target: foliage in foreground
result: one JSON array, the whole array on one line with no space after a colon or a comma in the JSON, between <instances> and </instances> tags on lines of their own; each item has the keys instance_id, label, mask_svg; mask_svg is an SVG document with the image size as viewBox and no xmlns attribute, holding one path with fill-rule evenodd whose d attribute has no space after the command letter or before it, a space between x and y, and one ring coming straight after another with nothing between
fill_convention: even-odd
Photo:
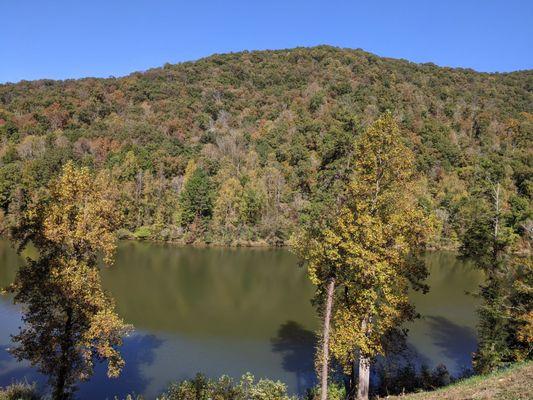
<instances>
[{"instance_id":1,"label":"foliage in foreground","mask_svg":"<svg viewBox=\"0 0 533 400\"><path fill-rule=\"evenodd\" d=\"M456 381L449 385L449 375L440 367L430 371L417 375L412 367L408 366L396 376L395 386L398 390L386 392L384 388L376 393L377 398L403 399L408 400L467 399L474 398L482 400L528 400L533 390L533 362L526 362L517 364L488 375L478 375ZM284 384L267 380L255 381L253 376L246 374L238 382L226 377L222 377L217 380L209 379L202 375L198 375L193 379L171 384L168 389L158 400L295 400L298 398L288 396ZM35 391L35 386L24 383L16 383L0 390L0 400L39 400L44 399ZM329 388L328 399L333 400L345 400L345 392L342 385L330 384ZM311 400L318 398L319 392L313 389L302 399ZM141 395L128 395L124 400L145 400ZM409 394L409 388L417 392L421 388L425 391L414 394ZM423 382L422 386L410 387L409 384ZM387 395L395 393L402 394L398 397ZM400 389L404 384L404 390Z\"/></svg>"},{"instance_id":2,"label":"foliage in foreground","mask_svg":"<svg viewBox=\"0 0 533 400\"><path fill-rule=\"evenodd\" d=\"M119 219L104 176L94 177L87 168L76 167L71 163L67 163L58 179L54 180L47 190L26 196L24 201L20 203L21 217L12 227L10 235L21 251L30 241L38 251L37 259L29 259L19 268L14 282L8 289L14 296L14 302L23 305L23 326L13 338L14 347L9 350L19 360L27 360L41 372L48 376L55 400L63 400L71 398L78 381L87 379L92 375L95 361L108 361L108 376L113 377L118 376L124 364L118 349L129 328L115 312L113 300L106 294L101 286L97 256L102 255L106 263L111 263L116 246L114 233Z\"/></svg>"},{"instance_id":3,"label":"foliage in foreground","mask_svg":"<svg viewBox=\"0 0 533 400\"><path fill-rule=\"evenodd\" d=\"M485 178L485 185L481 186L477 197L478 203L467 225L461 249L462 255L473 259L475 265L485 273L486 280L481 286L478 294L481 301L478 311L479 319L477 332L479 340L477 352L472 360L477 373L488 373L508 364L533 359L533 261L530 252L518 253L518 237L510 225L511 195L502 182L505 178L497 169ZM529 252L533 243L533 236L531 232L523 239L528 245Z\"/></svg>"},{"instance_id":4,"label":"foliage in foreground","mask_svg":"<svg viewBox=\"0 0 533 400\"><path fill-rule=\"evenodd\" d=\"M231 378L224 376L217 380L211 380L202 375L197 375L194 379L183 381L180 383L172 384L169 388L160 398L160 400L203 400L214 399L257 400L267 400L272 399L289 400L286 387L282 382L265 379L261 379L255 383L253 375L245 374L239 382L234 382Z\"/></svg>"},{"instance_id":5,"label":"foliage in foreground","mask_svg":"<svg viewBox=\"0 0 533 400\"><path fill-rule=\"evenodd\" d=\"M298 399L288 395L286 385L278 381L274 381L267 379L261 379L256 382L253 375L246 373L239 381L235 381L228 376L223 376L216 380L211 379L201 374L197 374L195 378L171 384L168 388L157 400L285 400ZM125 400L142 400L143 396L129 395Z\"/></svg>"},{"instance_id":6,"label":"foliage in foreground","mask_svg":"<svg viewBox=\"0 0 533 400\"><path fill-rule=\"evenodd\" d=\"M0 388L0 400L40 400L41 398L36 389L34 384L22 383L14 383L4 388Z\"/></svg>"},{"instance_id":7,"label":"foliage in foreground","mask_svg":"<svg viewBox=\"0 0 533 400\"><path fill-rule=\"evenodd\" d=\"M431 391L443 387L462 378L452 377L444 364L437 365L432 371L427 366L423 365L418 369L411 362L399 367L392 365L380 365L376 366L377 384L371 389L374 396L382 396L395 395L405 393L418 392L422 390Z\"/></svg>"}]
</instances>

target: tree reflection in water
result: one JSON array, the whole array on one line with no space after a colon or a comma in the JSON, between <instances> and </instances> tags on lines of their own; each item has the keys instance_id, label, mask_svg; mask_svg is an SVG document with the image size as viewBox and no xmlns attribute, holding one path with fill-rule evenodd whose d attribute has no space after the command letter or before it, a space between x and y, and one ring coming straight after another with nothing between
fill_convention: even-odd
<instances>
[{"instance_id":1,"label":"tree reflection in water","mask_svg":"<svg viewBox=\"0 0 533 400\"><path fill-rule=\"evenodd\" d=\"M273 351L283 353L283 367L286 371L291 372L296 374L297 392L301 394L308 388L313 386L316 380L314 369L314 351L316 347L316 335L312 332L304 328L299 324L293 321L288 321L280 326L276 337L272 339L272 345Z\"/></svg>"},{"instance_id":2,"label":"tree reflection in water","mask_svg":"<svg viewBox=\"0 0 533 400\"><path fill-rule=\"evenodd\" d=\"M125 361L125 365L122 371L119 379L108 379L105 365L96 366L94 374L89 382L84 382L79 385L78 396L81 399L91 398L98 399L114 398L114 396L121 399L132 393L139 394L144 394L148 386L151 382L152 378L143 373L143 368L155 362L155 351L163 344L163 340L152 334L144 334L136 333L125 339L123 344L120 349L121 353Z\"/></svg>"},{"instance_id":3,"label":"tree reflection in water","mask_svg":"<svg viewBox=\"0 0 533 400\"><path fill-rule=\"evenodd\" d=\"M444 356L455 362L458 369L462 370L470 368L472 363L471 355L474 353L477 347L477 340L475 332L472 328L459 325L442 316L428 316L426 318L430 327L429 334L433 341L433 344L441 349Z\"/></svg>"}]
</instances>

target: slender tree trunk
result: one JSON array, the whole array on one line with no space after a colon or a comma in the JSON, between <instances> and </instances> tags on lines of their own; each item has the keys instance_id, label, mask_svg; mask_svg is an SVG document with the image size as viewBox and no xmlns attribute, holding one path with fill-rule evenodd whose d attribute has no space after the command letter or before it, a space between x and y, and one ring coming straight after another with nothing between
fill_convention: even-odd
<instances>
[{"instance_id":1,"label":"slender tree trunk","mask_svg":"<svg viewBox=\"0 0 533 400\"><path fill-rule=\"evenodd\" d=\"M499 231L500 219L500 203L501 199L500 194L500 183L498 182L493 188L494 209L495 213L493 221L493 263L493 267L491 271L489 271L489 276L494 275L498 267L498 263L500 258L500 246L498 242Z\"/></svg>"},{"instance_id":2,"label":"slender tree trunk","mask_svg":"<svg viewBox=\"0 0 533 400\"><path fill-rule=\"evenodd\" d=\"M64 329L61 346L61 357L57 379L54 390L53 395L53 400L66 400L68 397L65 391L66 385L67 375L70 367L69 362L69 353L71 348L72 320L72 311L69 307L67 310L67 318Z\"/></svg>"},{"instance_id":3,"label":"slender tree trunk","mask_svg":"<svg viewBox=\"0 0 533 400\"><path fill-rule=\"evenodd\" d=\"M366 357L360 352L359 357L359 379L357 397L358 400L368 400L369 390L370 364L370 358ZM367 333L367 318L365 317L361 324L361 328L363 332Z\"/></svg>"},{"instance_id":4,"label":"slender tree trunk","mask_svg":"<svg viewBox=\"0 0 533 400\"><path fill-rule=\"evenodd\" d=\"M327 285L327 293L325 313L324 317L323 336L322 356L321 377L321 400L327 400L328 377L329 355L329 341L330 325L331 315L335 285L335 278L330 278Z\"/></svg>"},{"instance_id":5,"label":"slender tree trunk","mask_svg":"<svg viewBox=\"0 0 533 400\"><path fill-rule=\"evenodd\" d=\"M493 189L494 193L493 195L494 201L495 214L494 221L494 238L495 242L498 239L499 229L500 204L500 184L499 181Z\"/></svg>"}]
</instances>

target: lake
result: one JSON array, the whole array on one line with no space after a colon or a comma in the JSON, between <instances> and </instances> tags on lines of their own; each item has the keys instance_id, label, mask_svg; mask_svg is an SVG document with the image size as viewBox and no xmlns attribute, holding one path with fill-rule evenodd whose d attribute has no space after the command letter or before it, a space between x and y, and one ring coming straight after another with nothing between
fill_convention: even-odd
<instances>
[{"instance_id":1,"label":"lake","mask_svg":"<svg viewBox=\"0 0 533 400\"><path fill-rule=\"evenodd\" d=\"M170 381L193 377L198 371L214 377L224 374L237 377L248 371L258 377L264 377L284 381L293 393L301 393L314 382L313 361L314 345L313 332L320 326L310 301L313 291L303 268L298 267L296 258L286 250L196 248L138 242L120 242L115 265L102 271L103 284L116 300L118 313L128 322L135 326L135 333L126 339L122 351L126 365L119 379L107 379L103 365L98 366L93 379L80 385L77 397L81 399L110 399L133 392L152 398L162 391ZM451 252L435 252L427 255L430 290L429 294L414 293L410 296L422 318L409 325L409 347L413 358L432 367L444 363L452 373L459 373L470 365L471 353L476 349L475 326L475 299L464 292L475 291L482 279L482 274L471 265L459 260ZM0 387L17 380L35 381L44 389L46 380L26 364L17 362L9 355L10 335L16 333L20 323L20 312L7 295L0 298ZM21 259L6 241L0 241L0 287L12 282Z\"/></svg>"}]
</instances>

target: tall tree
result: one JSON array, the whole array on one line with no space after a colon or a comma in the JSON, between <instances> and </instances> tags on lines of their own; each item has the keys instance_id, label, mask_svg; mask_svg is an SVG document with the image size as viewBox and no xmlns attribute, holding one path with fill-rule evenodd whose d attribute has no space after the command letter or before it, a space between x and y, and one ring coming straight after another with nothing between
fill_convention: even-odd
<instances>
[{"instance_id":1,"label":"tall tree","mask_svg":"<svg viewBox=\"0 0 533 400\"><path fill-rule=\"evenodd\" d=\"M98 360L108 362L108 376L113 377L118 376L124 364L117 348L121 345L123 336L131 329L115 314L113 302L102 289L98 268L98 256L103 253L104 262L111 264L116 246L114 232L120 219L115 209L112 187L103 175L95 178L87 168L77 168L71 163L66 163L58 180L53 181L46 193L42 193L26 203L17 225L12 228L12 236L21 251L30 241L37 249L39 254L38 259L30 260L19 269L14 283L7 289L14 294L14 301L24 305L24 326L13 339L16 346L10 351L20 360L25 359L49 377L54 400L70 399L78 381L87 379L92 375L94 362Z\"/></svg>"},{"instance_id":2,"label":"tall tree","mask_svg":"<svg viewBox=\"0 0 533 400\"><path fill-rule=\"evenodd\" d=\"M320 370L321 400L327 399L328 393L328 372L330 360L330 339L331 321L335 299L335 293L339 288L338 278L342 275L342 266L336 263L330 228L335 223L336 211L345 196L347 183L351 174L350 170L353 163L355 124L353 115L343 115L333 121L331 130L323 139L323 145L326 150L322 162L322 170L318 175L320 183L312 194L313 199L310 205L301 217L301 227L290 239L291 248L303 261L307 263L310 280L317 288L313 302L323 320L321 339L321 354L318 358Z\"/></svg>"},{"instance_id":3,"label":"tall tree","mask_svg":"<svg viewBox=\"0 0 533 400\"><path fill-rule=\"evenodd\" d=\"M403 322L413 318L415 314L407 296L410 283L416 288L425 288L422 282L427 274L424 264L419 257L425 246L425 240L429 232L430 221L418 204L412 152L403 144L400 132L391 114L386 114L366 130L357 140L354 171L345 194L345 200L334 217L301 235L299 240L295 240L295 249L308 262L311 279L317 286L319 295L324 299L321 303L326 305L323 312L324 322L322 350L322 398L326 398L327 370L330 349L335 358L348 370L359 357L359 373L358 398L364 399L368 398L370 364L372 357L383 352L384 342L391 332Z\"/></svg>"},{"instance_id":4,"label":"tall tree","mask_svg":"<svg viewBox=\"0 0 533 400\"><path fill-rule=\"evenodd\" d=\"M355 362L357 352L359 359L359 370L358 399L368 399L370 362L373 357L384 352L385 342L392 332L405 321L415 317L414 309L407 298L410 285L417 289L426 289L423 281L428 273L420 257L431 227L430 220L418 202L417 179L414 173L414 155L403 143L400 131L391 114L387 113L370 126L357 140L354 172L347 193L347 200L342 208L330 234L334 239L336 257L343 272L344 290L334 316L334 328L332 338L332 353L347 368Z\"/></svg>"},{"instance_id":5,"label":"tall tree","mask_svg":"<svg viewBox=\"0 0 533 400\"><path fill-rule=\"evenodd\" d=\"M326 400L328 391L328 375L330 356L329 358L330 345L329 347L331 319L334 302L337 278L341 273L338 263L335 257L333 246L326 223L321 223L317 221L291 238L291 246L294 252L307 263L308 271L311 282L317 287L315 298L315 303L319 306L318 311L322 318L323 324L321 339L321 354L319 358L320 372L321 400Z\"/></svg>"},{"instance_id":6,"label":"tall tree","mask_svg":"<svg viewBox=\"0 0 533 400\"><path fill-rule=\"evenodd\" d=\"M461 250L462 255L472 259L477 267L485 272L486 280L480 287L479 295L481 303L478 309L479 320L478 325L478 348L473 360L475 370L479 373L490 372L507 363L529 359L533 356L533 269L530 254L517 254L516 250L517 236L510 224L513 220L508 202L508 192L500 182L503 177L491 177L490 173L488 178L483 179L476 202L475 209L463 236Z\"/></svg>"}]
</instances>

